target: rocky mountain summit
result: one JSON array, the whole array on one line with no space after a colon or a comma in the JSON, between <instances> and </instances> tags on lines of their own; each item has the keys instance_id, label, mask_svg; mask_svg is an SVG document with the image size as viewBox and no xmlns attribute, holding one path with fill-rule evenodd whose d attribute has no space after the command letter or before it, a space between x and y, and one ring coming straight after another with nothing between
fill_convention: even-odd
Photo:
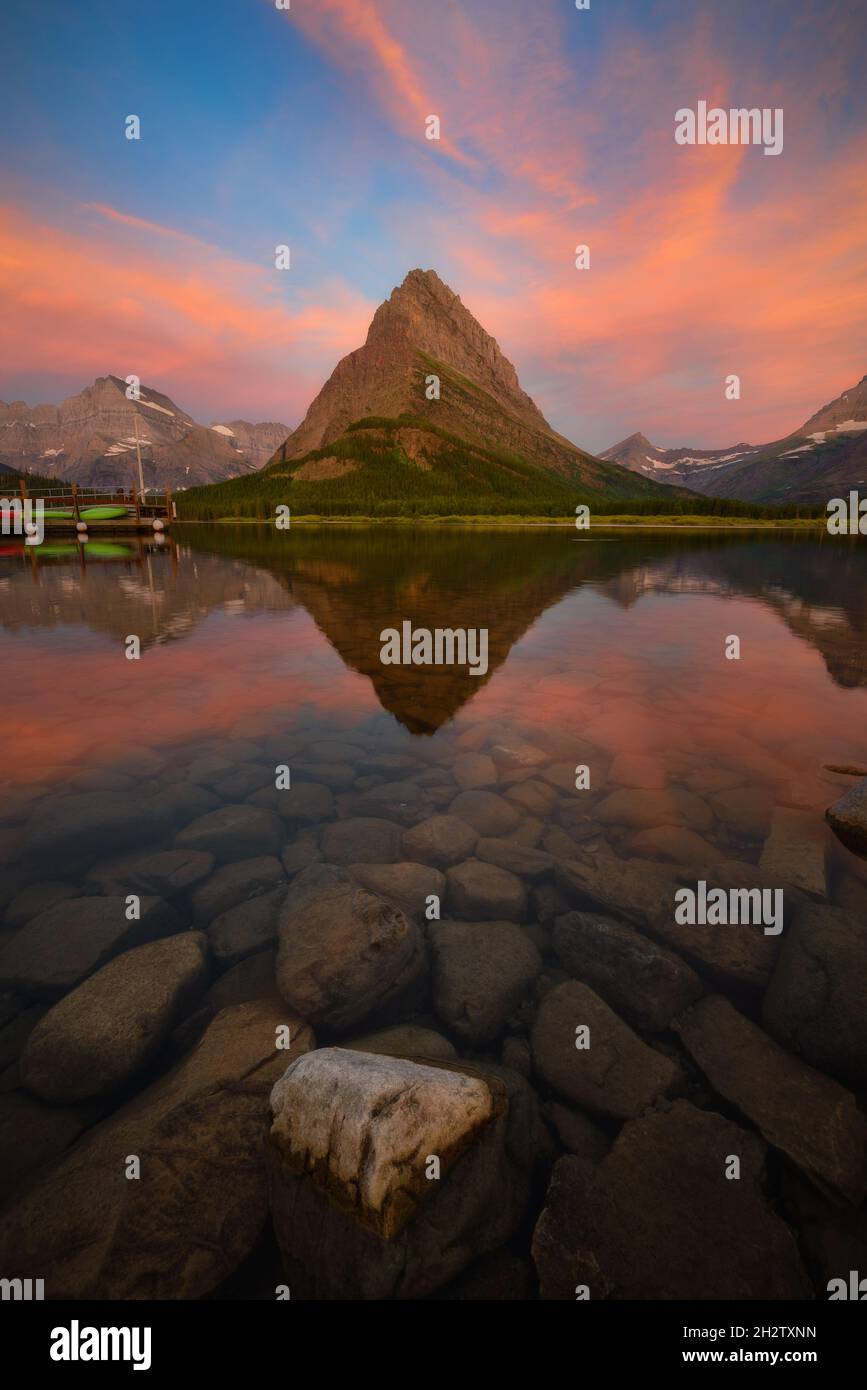
<instances>
[{"instance_id":1,"label":"rocky mountain summit","mask_svg":"<svg viewBox=\"0 0 867 1390\"><path fill-rule=\"evenodd\" d=\"M535 468L590 489L623 493L623 481L618 473L556 432L520 384L516 369L464 304L433 270L413 269L374 314L365 344L342 359L311 405L305 418L273 457L274 465L292 463L340 442L361 422L376 425L413 420L443 432L469 447L503 451ZM397 446L411 461L419 439L397 440ZM424 441L428 457L442 452L430 436ZM631 491L650 492L644 478Z\"/></svg>"},{"instance_id":2,"label":"rocky mountain summit","mask_svg":"<svg viewBox=\"0 0 867 1390\"><path fill-rule=\"evenodd\" d=\"M241 420L202 426L166 395L142 383L138 400L128 399L126 382L109 374L58 405L27 406L22 402L0 403L0 468L72 480L91 487L138 486L136 439L138 435L145 486L180 488L220 481L259 469L286 433L287 427L275 422L254 424Z\"/></svg>"}]
</instances>

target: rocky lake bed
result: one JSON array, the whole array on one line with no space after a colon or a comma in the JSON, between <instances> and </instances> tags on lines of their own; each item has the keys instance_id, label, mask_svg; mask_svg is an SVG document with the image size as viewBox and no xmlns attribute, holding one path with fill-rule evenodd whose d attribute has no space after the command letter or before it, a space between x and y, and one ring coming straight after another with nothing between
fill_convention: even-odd
<instances>
[{"instance_id":1,"label":"rocky lake bed","mask_svg":"<svg viewBox=\"0 0 867 1390\"><path fill-rule=\"evenodd\" d=\"M831 1281L867 1276L867 757L867 551L796 537L606 536L432 528L271 528L193 527L129 561L0 560L8 754L0 771L0 1276L44 1280L46 1300L827 1300ZM380 633L402 624L488 630L488 669L382 664ZM140 660L127 660L128 634L141 636Z\"/></svg>"},{"instance_id":2,"label":"rocky lake bed","mask_svg":"<svg viewBox=\"0 0 867 1390\"><path fill-rule=\"evenodd\" d=\"M328 727L321 715L249 724L248 735L131 751L118 768L67 769L62 788L36 783L5 800L0 815L0 1184L0 1262L5 1273L44 1277L50 1298L445 1299L823 1298L828 1281L867 1264L867 1128L863 1108L867 1071L867 864L855 851L865 820L863 782L816 768L799 786L780 763L755 784L756 755L693 759L625 756L597 741L540 724L531 735L469 719L428 739L413 737L382 713ZM678 923L675 894L701 881L711 890L783 889L786 925L778 935L756 922ZM847 846L821 821L823 795ZM590 788L575 788L580 766L591 768Z\"/></svg>"}]
</instances>

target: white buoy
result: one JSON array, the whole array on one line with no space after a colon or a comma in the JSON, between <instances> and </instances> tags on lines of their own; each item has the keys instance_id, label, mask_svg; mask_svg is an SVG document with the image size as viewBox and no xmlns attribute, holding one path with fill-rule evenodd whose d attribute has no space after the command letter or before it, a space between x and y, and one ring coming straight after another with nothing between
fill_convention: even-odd
<instances>
[{"instance_id":1,"label":"white buoy","mask_svg":"<svg viewBox=\"0 0 867 1390\"><path fill-rule=\"evenodd\" d=\"M155 518L153 521L153 529L155 532L159 532L163 531L164 527L164 522L159 518Z\"/></svg>"},{"instance_id":2,"label":"white buoy","mask_svg":"<svg viewBox=\"0 0 867 1390\"><path fill-rule=\"evenodd\" d=\"M87 523L83 521L76 522L76 529L80 534L82 533L86 535L87 531Z\"/></svg>"}]
</instances>

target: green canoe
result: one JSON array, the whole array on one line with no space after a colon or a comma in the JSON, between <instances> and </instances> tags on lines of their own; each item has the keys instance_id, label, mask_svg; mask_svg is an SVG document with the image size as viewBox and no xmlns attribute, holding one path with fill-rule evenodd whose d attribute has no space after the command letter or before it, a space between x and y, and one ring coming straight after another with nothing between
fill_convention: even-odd
<instances>
[{"instance_id":1,"label":"green canoe","mask_svg":"<svg viewBox=\"0 0 867 1390\"><path fill-rule=\"evenodd\" d=\"M81 519L86 522L90 521L113 520L127 517L129 513L127 507L121 506L102 505L89 507L80 511Z\"/></svg>"}]
</instances>

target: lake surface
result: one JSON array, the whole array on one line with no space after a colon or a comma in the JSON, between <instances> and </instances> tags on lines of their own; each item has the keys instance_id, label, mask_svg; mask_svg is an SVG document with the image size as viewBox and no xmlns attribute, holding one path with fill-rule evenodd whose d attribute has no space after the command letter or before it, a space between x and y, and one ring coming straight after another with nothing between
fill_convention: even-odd
<instances>
[{"instance_id":1,"label":"lake surface","mask_svg":"<svg viewBox=\"0 0 867 1390\"><path fill-rule=\"evenodd\" d=\"M867 867L830 835L823 813L854 781L838 767L867 765L867 546L855 540L789 533L713 533L415 528L186 526L164 541L0 552L0 636L5 754L0 772L0 904L6 1029L0 1031L3 1097L24 1097L14 1115L20 1142L3 1142L9 1193L60 1160L73 1140L184 1056L199 1025L176 1020L160 1051L67 1128L44 1124L17 1071L27 1035L68 987L57 982L51 961L14 965L16 940L57 903L131 888L134 853L168 851L185 828L222 806L256 806L281 816L286 839L263 850L292 874L328 855L328 826L361 816L393 821L403 833L428 817L447 814L463 789L490 791L509 813L479 833L563 860L661 866L695 881L726 865L751 866L759 880L865 917ZM415 628L487 629L489 662L483 676L456 666L383 665L381 633L407 621ZM530 929L550 970L552 923L568 907L540 868L517 864L525 896L512 917ZM277 928L236 935L211 966L212 979L262 957ZM101 797L142 807L142 839L98 808ZM200 883L172 890L180 917L212 930L196 906ZM726 991L754 1018L761 1000L748 979L733 979ZM500 1060L502 1036L460 1045L462 1055ZM292 788L309 788L290 811L274 783L279 767L290 768ZM255 850L223 839L216 851L220 864L249 860ZM419 1023L448 1032L428 998L416 1006ZM518 1056L528 1029L513 1020L508 1031ZM64 1114L79 1116L79 1096L53 1099ZM487 916L482 893L461 915ZM139 639L140 659L127 659L131 637ZM169 807L158 826L148 814ZM442 916L460 915L447 898Z\"/></svg>"},{"instance_id":2,"label":"lake surface","mask_svg":"<svg viewBox=\"0 0 867 1390\"><path fill-rule=\"evenodd\" d=\"M864 759L867 722L867 549L844 539L648 533L578 539L569 530L487 532L468 529L297 529L285 534L249 526L181 529L162 547L126 545L126 559L39 558L33 553L0 556L0 591L7 756L2 771L7 808L24 789L60 791L97 767L123 772L126 750L148 748L177 769L201 744L302 730L312 737L342 736L444 758L474 729L495 739L540 737L566 759L587 740L619 761L626 787L628 759L652 756L677 787L714 764L738 769L744 784L818 811L840 781L822 765ZM490 670L480 678L463 669L382 666L380 632L410 619L417 627L488 628ZM125 638L141 638L141 661L125 660ZM740 660L725 659L728 636L740 637Z\"/></svg>"}]
</instances>

